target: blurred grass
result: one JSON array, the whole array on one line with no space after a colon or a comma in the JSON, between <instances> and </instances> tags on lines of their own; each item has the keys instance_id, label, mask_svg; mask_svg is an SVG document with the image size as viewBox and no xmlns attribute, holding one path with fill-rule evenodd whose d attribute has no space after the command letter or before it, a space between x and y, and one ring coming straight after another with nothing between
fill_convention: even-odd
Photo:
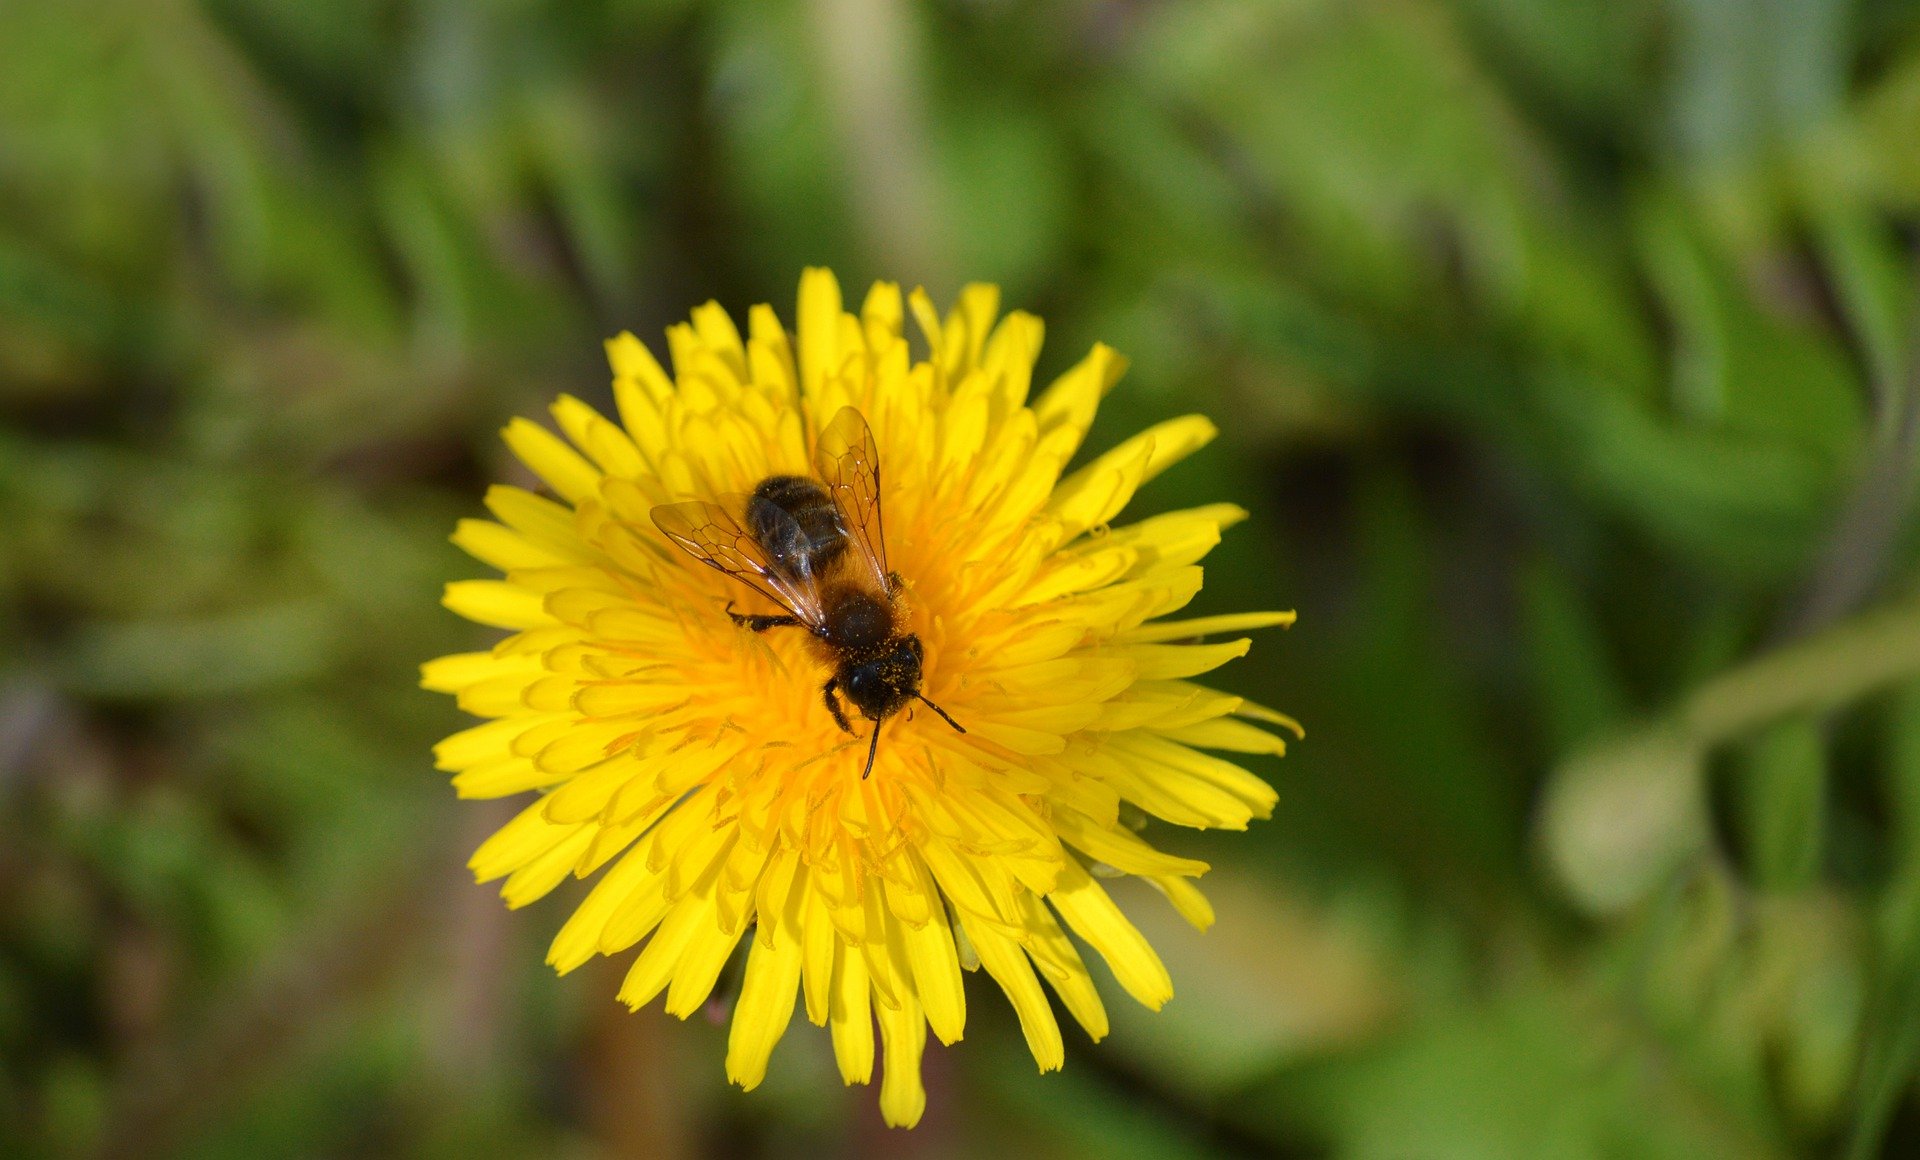
<instances>
[{"instance_id":1,"label":"blurred grass","mask_svg":"<svg viewBox=\"0 0 1920 1160\"><path fill-rule=\"evenodd\" d=\"M1331 1155L1362 1158L1913 1155L1920 1146L1920 700L1912 482L1919 431L1920 7L1895 0L1251 0L890 3L886 0L362 0L311 6L275 0L11 0L0 23L0 1155ZM1098 337L1135 359L1092 444L1187 408L1223 419L1223 445L1150 490L1150 509L1230 497L1255 513L1213 557L1204 608L1298 606L1303 618L1225 679L1308 723L1310 738L1264 772L1283 792L1277 819L1236 837L1166 836L1211 861L1222 923L1203 938L1138 907L1176 973L1177 1001L1037 1078L1001 1005L979 1001L964 1046L929 1057L933 1110L916 1134L887 1134L800 1028L752 1097L723 1087L719 1030L619 1012L604 977L550 978L538 956L565 900L510 918L459 867L495 816L456 808L425 756L457 715L412 686L416 661L482 639L436 609L438 582L473 572L444 541L490 479L514 477L493 432L562 389L605 401L599 339L624 327L648 337L706 299L787 306L806 263L952 291L983 278L1048 319L1053 371Z\"/></svg>"}]
</instances>

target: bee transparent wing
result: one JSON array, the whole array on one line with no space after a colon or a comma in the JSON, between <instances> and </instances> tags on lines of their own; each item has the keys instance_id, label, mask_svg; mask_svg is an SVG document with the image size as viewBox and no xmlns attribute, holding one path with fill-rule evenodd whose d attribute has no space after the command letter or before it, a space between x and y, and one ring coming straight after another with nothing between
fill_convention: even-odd
<instances>
[{"instance_id":1,"label":"bee transparent wing","mask_svg":"<svg viewBox=\"0 0 1920 1160\"><path fill-rule=\"evenodd\" d=\"M767 552L726 508L713 502L694 501L656 506L650 513L654 523L674 543L705 564L743 582L782 607L812 631L823 629L825 616L812 576L803 568L780 567L770 560ZM791 535L802 535L796 525Z\"/></svg>"},{"instance_id":2,"label":"bee transparent wing","mask_svg":"<svg viewBox=\"0 0 1920 1160\"><path fill-rule=\"evenodd\" d=\"M892 594L893 586L886 551L880 496L880 467L877 446L867 422L857 408L844 406L821 431L815 453L815 472L826 485L843 526L881 591Z\"/></svg>"}]
</instances>

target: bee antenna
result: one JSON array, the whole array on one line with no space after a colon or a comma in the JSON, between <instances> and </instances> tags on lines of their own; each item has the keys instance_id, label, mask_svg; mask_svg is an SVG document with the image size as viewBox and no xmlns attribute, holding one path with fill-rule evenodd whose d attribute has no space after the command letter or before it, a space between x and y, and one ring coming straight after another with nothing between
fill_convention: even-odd
<instances>
[{"instance_id":1,"label":"bee antenna","mask_svg":"<svg viewBox=\"0 0 1920 1160\"><path fill-rule=\"evenodd\" d=\"M945 720L953 729L962 734L968 733L966 729L957 722L938 705L923 695L915 693L916 697L931 708Z\"/></svg>"},{"instance_id":2,"label":"bee antenna","mask_svg":"<svg viewBox=\"0 0 1920 1160\"><path fill-rule=\"evenodd\" d=\"M881 722L875 721L871 736L868 759L862 775L863 782L870 776L877 753L877 743L880 730Z\"/></svg>"}]
</instances>

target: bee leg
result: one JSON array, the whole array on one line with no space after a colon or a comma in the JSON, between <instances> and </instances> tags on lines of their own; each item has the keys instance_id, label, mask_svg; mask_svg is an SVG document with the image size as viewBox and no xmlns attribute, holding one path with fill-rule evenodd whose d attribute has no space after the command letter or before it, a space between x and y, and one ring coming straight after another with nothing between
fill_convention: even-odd
<instances>
[{"instance_id":1,"label":"bee leg","mask_svg":"<svg viewBox=\"0 0 1920 1160\"><path fill-rule=\"evenodd\" d=\"M849 724L836 695L838 682L837 677L828 680L823 687L823 699L835 722L841 730L850 734L854 732Z\"/></svg>"},{"instance_id":2,"label":"bee leg","mask_svg":"<svg viewBox=\"0 0 1920 1160\"><path fill-rule=\"evenodd\" d=\"M792 615L761 615L736 613L733 609L733 604L730 600L726 610L727 614L737 626L745 626L757 633L764 632L773 627L798 626L802 623Z\"/></svg>"}]
</instances>

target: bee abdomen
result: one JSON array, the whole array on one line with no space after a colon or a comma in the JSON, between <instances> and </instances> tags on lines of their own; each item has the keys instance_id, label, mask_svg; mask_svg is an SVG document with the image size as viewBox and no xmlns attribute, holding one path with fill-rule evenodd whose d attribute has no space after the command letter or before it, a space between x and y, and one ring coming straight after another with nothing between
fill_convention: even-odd
<instances>
[{"instance_id":1,"label":"bee abdomen","mask_svg":"<svg viewBox=\"0 0 1920 1160\"><path fill-rule=\"evenodd\" d=\"M816 480L802 476L769 476L756 487L747 511L749 531L767 553L770 560L797 574L821 575L846 550L847 536L829 494Z\"/></svg>"}]
</instances>

